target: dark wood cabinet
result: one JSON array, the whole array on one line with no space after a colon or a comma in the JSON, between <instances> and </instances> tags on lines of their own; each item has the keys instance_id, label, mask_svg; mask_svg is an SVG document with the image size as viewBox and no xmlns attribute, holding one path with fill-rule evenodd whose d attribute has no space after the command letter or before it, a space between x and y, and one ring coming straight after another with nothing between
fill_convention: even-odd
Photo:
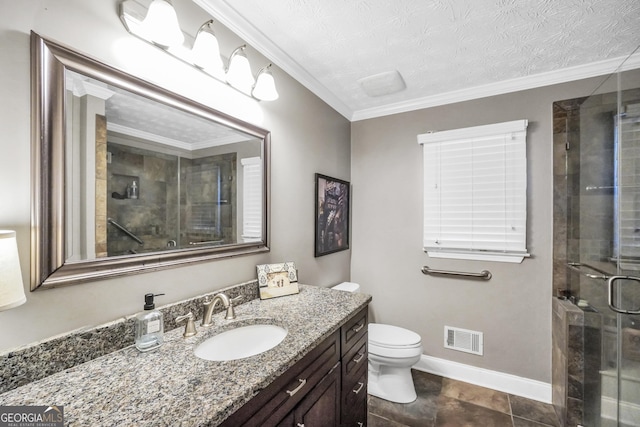
<instances>
[{"instance_id":1,"label":"dark wood cabinet","mask_svg":"<svg viewBox=\"0 0 640 427\"><path fill-rule=\"evenodd\" d=\"M278 425L284 427L334 427L339 425L340 421L340 395L341 391L340 372L340 363L338 362L329 374L324 377L304 398L288 416Z\"/></svg>"},{"instance_id":2,"label":"dark wood cabinet","mask_svg":"<svg viewBox=\"0 0 640 427\"><path fill-rule=\"evenodd\" d=\"M222 423L221 426L229 427L246 426L275 426L279 425L291 416L295 408L301 401L332 369L340 361L340 336L338 330L324 341L313 349L304 357L292 367L259 393Z\"/></svg>"},{"instance_id":3,"label":"dark wood cabinet","mask_svg":"<svg viewBox=\"0 0 640 427\"><path fill-rule=\"evenodd\" d=\"M368 311L366 307L348 321L341 329L342 378L341 397L341 427L363 427L367 425L367 391L368 369L368 337L367 333L368 319Z\"/></svg>"},{"instance_id":4,"label":"dark wood cabinet","mask_svg":"<svg viewBox=\"0 0 640 427\"><path fill-rule=\"evenodd\" d=\"M367 308L365 307L341 328L316 347L302 359L223 422L220 426L229 427L246 426L321 427L348 426L361 427L366 426L367 402L366 394L367 374Z\"/></svg>"}]
</instances>

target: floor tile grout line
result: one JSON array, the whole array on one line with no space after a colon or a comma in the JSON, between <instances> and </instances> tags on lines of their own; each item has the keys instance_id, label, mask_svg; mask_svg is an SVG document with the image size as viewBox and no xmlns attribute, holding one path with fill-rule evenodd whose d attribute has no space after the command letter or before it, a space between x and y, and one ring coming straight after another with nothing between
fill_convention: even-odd
<instances>
[{"instance_id":1,"label":"floor tile grout line","mask_svg":"<svg viewBox=\"0 0 640 427\"><path fill-rule=\"evenodd\" d=\"M509 412L511 419L511 423L513 427L515 427L515 423L512 406L511 403L511 397L508 392L507 394L506 392L507 399L509 406Z\"/></svg>"}]
</instances>

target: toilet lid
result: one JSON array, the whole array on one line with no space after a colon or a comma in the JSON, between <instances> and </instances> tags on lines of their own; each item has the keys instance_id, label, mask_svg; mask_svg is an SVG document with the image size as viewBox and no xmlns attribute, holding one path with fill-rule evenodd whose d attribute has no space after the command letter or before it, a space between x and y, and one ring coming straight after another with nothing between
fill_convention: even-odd
<instances>
[{"instance_id":1,"label":"toilet lid","mask_svg":"<svg viewBox=\"0 0 640 427\"><path fill-rule=\"evenodd\" d=\"M400 327L383 324L370 323L368 326L368 340L372 343L380 346L389 347L413 347L421 344L421 338L417 333Z\"/></svg>"}]
</instances>

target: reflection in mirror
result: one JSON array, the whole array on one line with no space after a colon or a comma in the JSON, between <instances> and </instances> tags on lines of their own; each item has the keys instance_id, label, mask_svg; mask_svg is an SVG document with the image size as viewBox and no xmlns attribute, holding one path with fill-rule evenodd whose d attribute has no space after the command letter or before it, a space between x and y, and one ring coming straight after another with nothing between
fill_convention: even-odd
<instances>
[{"instance_id":1,"label":"reflection in mirror","mask_svg":"<svg viewBox=\"0 0 640 427\"><path fill-rule=\"evenodd\" d=\"M41 114L40 126L34 126L34 215L32 288L70 284L98 278L158 269L199 261L267 250L267 160L269 133L123 73L32 34L34 119Z\"/></svg>"},{"instance_id":2,"label":"reflection in mirror","mask_svg":"<svg viewBox=\"0 0 640 427\"><path fill-rule=\"evenodd\" d=\"M66 194L67 204L67 260L77 260L178 249L195 246L227 245L244 242L248 238L261 239L259 223L251 228L257 233L251 236L242 226L252 226L242 219L244 186L252 183L244 179L242 162L261 156L261 140L241 132L74 72L66 70L67 109L66 152L71 166ZM246 198L256 198L251 205L260 205L261 194L251 191ZM94 159L88 158L87 153L96 154Z\"/></svg>"}]
</instances>

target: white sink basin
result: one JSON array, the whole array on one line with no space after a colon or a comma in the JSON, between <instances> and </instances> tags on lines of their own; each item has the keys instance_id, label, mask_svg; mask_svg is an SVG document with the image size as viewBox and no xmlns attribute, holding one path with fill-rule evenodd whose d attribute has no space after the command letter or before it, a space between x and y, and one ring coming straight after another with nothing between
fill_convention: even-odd
<instances>
[{"instance_id":1,"label":"white sink basin","mask_svg":"<svg viewBox=\"0 0 640 427\"><path fill-rule=\"evenodd\" d=\"M194 353L198 357L206 360L215 361L225 361L245 358L262 353L276 346L284 339L287 334L287 330L277 325L265 324L257 324L255 325L243 326L220 333L204 341L197 346Z\"/></svg>"}]
</instances>

